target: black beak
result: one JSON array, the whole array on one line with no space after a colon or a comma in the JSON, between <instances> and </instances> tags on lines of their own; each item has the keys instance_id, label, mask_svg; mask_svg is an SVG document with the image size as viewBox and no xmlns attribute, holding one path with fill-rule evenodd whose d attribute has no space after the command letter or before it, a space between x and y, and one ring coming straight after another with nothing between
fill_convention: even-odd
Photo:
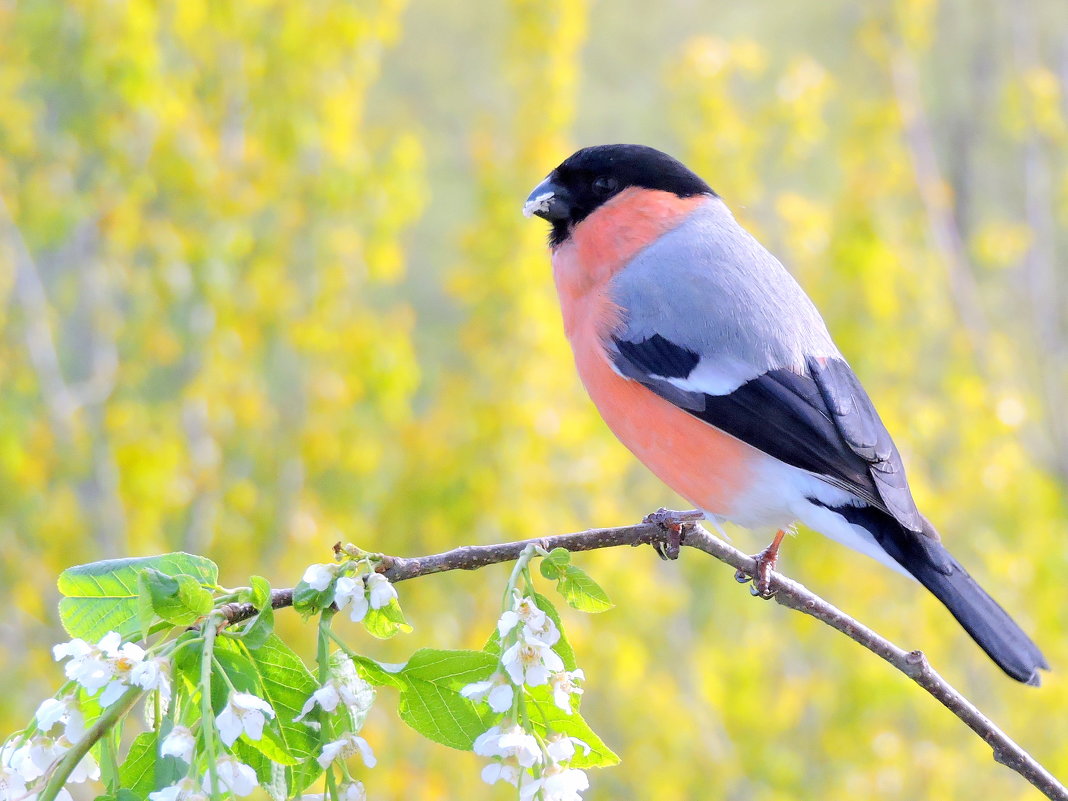
<instances>
[{"instance_id":1,"label":"black beak","mask_svg":"<svg viewBox=\"0 0 1068 801\"><path fill-rule=\"evenodd\" d=\"M567 190L553 182L552 175L538 185L530 194L523 208L523 213L525 217L538 216L555 223L567 220L571 216L572 204L572 199Z\"/></svg>"}]
</instances>

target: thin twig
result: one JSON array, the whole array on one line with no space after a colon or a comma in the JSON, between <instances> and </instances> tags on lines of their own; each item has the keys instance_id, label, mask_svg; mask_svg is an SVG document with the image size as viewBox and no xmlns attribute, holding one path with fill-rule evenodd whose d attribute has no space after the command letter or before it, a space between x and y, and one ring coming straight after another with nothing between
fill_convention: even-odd
<instances>
[{"instance_id":1,"label":"thin twig","mask_svg":"<svg viewBox=\"0 0 1068 801\"><path fill-rule=\"evenodd\" d=\"M1027 752L1004 733L972 703L932 669L922 651L905 651L798 583L773 571L770 586L775 602L809 615L832 627L886 661L914 681L948 709L992 748L995 760L1017 772L1053 801L1068 801L1068 790ZM573 552L615 547L663 543L666 531L657 524L644 523L631 526L599 529L500 544L464 546L438 554L409 558L383 556L379 571L393 583L451 570L475 570L486 566L516 560L527 545L534 544L547 550L559 547ZM693 521L700 518L700 513L681 513L674 519L685 522L683 545L699 550L750 576L756 567L752 558L721 540ZM230 625L255 616L257 610L249 604L232 603L219 610ZM293 589L273 591L272 606L279 609L293 604Z\"/></svg>"}]
</instances>

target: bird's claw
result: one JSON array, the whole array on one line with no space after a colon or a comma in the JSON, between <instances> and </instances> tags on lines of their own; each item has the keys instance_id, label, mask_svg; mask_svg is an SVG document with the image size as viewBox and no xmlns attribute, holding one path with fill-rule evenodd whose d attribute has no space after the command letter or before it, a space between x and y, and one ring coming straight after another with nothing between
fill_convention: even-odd
<instances>
[{"instance_id":1,"label":"bird's claw","mask_svg":"<svg viewBox=\"0 0 1068 801\"><path fill-rule=\"evenodd\" d=\"M683 512L667 509L662 507L655 512L648 515L643 519L643 523L657 525L664 531L664 538L652 541L652 546L660 558L664 560L678 560L685 534L686 527L703 518L703 513L696 510Z\"/></svg>"},{"instance_id":2,"label":"bird's claw","mask_svg":"<svg viewBox=\"0 0 1068 801\"><path fill-rule=\"evenodd\" d=\"M778 552L768 548L754 555L755 567L750 590L753 596L765 599L771 599L775 594L771 587L771 575L777 561Z\"/></svg>"},{"instance_id":3,"label":"bird's claw","mask_svg":"<svg viewBox=\"0 0 1068 801\"><path fill-rule=\"evenodd\" d=\"M754 568L751 576L747 571L740 569L735 572L735 579L740 583L752 582L750 589L752 595L766 600L774 597L775 593L771 586L772 573L777 563L779 548L782 541L784 532L780 531L769 546L751 557L754 561Z\"/></svg>"}]
</instances>

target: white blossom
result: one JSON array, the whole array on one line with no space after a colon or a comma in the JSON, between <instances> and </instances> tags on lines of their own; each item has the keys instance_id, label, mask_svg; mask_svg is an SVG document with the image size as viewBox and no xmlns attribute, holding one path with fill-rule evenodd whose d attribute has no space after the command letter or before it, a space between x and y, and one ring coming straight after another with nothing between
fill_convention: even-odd
<instances>
[{"instance_id":1,"label":"white blossom","mask_svg":"<svg viewBox=\"0 0 1068 801\"><path fill-rule=\"evenodd\" d=\"M154 792L149 793L148 798L152 801L206 801L206 797L193 778L187 777L176 783Z\"/></svg>"},{"instance_id":2,"label":"white blossom","mask_svg":"<svg viewBox=\"0 0 1068 801\"><path fill-rule=\"evenodd\" d=\"M174 756L191 765L195 744L195 739L190 729L184 726L175 725L162 741L160 747L160 755L165 756Z\"/></svg>"},{"instance_id":3,"label":"white blossom","mask_svg":"<svg viewBox=\"0 0 1068 801\"><path fill-rule=\"evenodd\" d=\"M158 691L163 701L167 702L171 699L170 664L169 660L162 658L155 658L142 661L132 667L129 673L129 683L138 686L147 691Z\"/></svg>"},{"instance_id":4,"label":"white blossom","mask_svg":"<svg viewBox=\"0 0 1068 801\"><path fill-rule=\"evenodd\" d=\"M67 780L68 783L79 783L89 780L96 781L100 779L101 773L99 766L93 756L87 753L79 762L70 774ZM72 743L63 736L56 741L56 750L60 756L72 747Z\"/></svg>"},{"instance_id":5,"label":"white blossom","mask_svg":"<svg viewBox=\"0 0 1068 801\"><path fill-rule=\"evenodd\" d=\"M368 591L370 606L373 609L379 609L388 605L399 596L391 582L382 575L378 573L372 572L366 576L366 584Z\"/></svg>"},{"instance_id":6,"label":"white blossom","mask_svg":"<svg viewBox=\"0 0 1068 801\"><path fill-rule=\"evenodd\" d=\"M217 761L215 767L220 789L231 792L238 796L248 796L258 785L257 778L253 769L249 766L228 755L223 755ZM203 778L202 785L204 792L211 794L211 784L210 773L206 772Z\"/></svg>"},{"instance_id":7,"label":"white blossom","mask_svg":"<svg viewBox=\"0 0 1068 801\"><path fill-rule=\"evenodd\" d=\"M547 741L546 751L552 763L563 763L568 761L574 756L577 746L581 747L588 756L591 747L583 740L562 734L556 734Z\"/></svg>"},{"instance_id":8,"label":"white blossom","mask_svg":"<svg viewBox=\"0 0 1068 801\"><path fill-rule=\"evenodd\" d=\"M349 731L338 740L324 744L322 753L318 758L319 764L324 770L337 759L345 760L359 753L366 767L374 767L377 761L370 746L365 739Z\"/></svg>"},{"instance_id":9,"label":"white blossom","mask_svg":"<svg viewBox=\"0 0 1068 801\"><path fill-rule=\"evenodd\" d=\"M538 607L532 598L520 596L518 592L514 595L512 609L505 611L498 620L498 631L502 639L518 625L522 624L520 631L520 639L552 646L560 640L560 633L552 619Z\"/></svg>"},{"instance_id":10,"label":"white blossom","mask_svg":"<svg viewBox=\"0 0 1068 801\"><path fill-rule=\"evenodd\" d=\"M229 748L243 732L252 740L261 740L266 717L273 718L275 714L270 704L256 696L248 693L234 692L230 697L226 706L216 719L216 723L221 739Z\"/></svg>"},{"instance_id":11,"label":"white blossom","mask_svg":"<svg viewBox=\"0 0 1068 801\"><path fill-rule=\"evenodd\" d=\"M12 743L0 750L0 801L35 801L38 794L38 788L31 789L27 787L27 781L10 763L10 759L19 751L24 749L15 749ZM62 787L55 797L56 801L73 801L68 789Z\"/></svg>"},{"instance_id":12,"label":"white blossom","mask_svg":"<svg viewBox=\"0 0 1068 801\"><path fill-rule=\"evenodd\" d=\"M48 698L40 704L35 714L36 724L40 730L47 732L56 724L60 722L68 715L68 708L66 702L53 698Z\"/></svg>"},{"instance_id":13,"label":"white blossom","mask_svg":"<svg viewBox=\"0 0 1068 801\"><path fill-rule=\"evenodd\" d=\"M580 792L588 789L589 785L588 779L584 771L578 769L560 768L554 766L546 769L540 778L530 784L530 797L539 792L541 801L581 801ZM524 786L523 790L524 794L528 792L528 787Z\"/></svg>"},{"instance_id":14,"label":"white blossom","mask_svg":"<svg viewBox=\"0 0 1068 801\"><path fill-rule=\"evenodd\" d=\"M366 801L366 791L362 782L356 781L352 781L341 785L338 789L338 796L341 801ZM299 801L326 801L328 797L325 793L314 793L300 796Z\"/></svg>"},{"instance_id":15,"label":"white blossom","mask_svg":"<svg viewBox=\"0 0 1068 801\"><path fill-rule=\"evenodd\" d=\"M308 567L302 576L302 580L314 589L318 591L322 591L326 590L337 575L340 568L339 564L313 564Z\"/></svg>"},{"instance_id":16,"label":"white blossom","mask_svg":"<svg viewBox=\"0 0 1068 801\"><path fill-rule=\"evenodd\" d=\"M503 731L497 742L497 747L503 752L502 756L514 756L522 767L530 767L542 760L543 756L536 738L518 727Z\"/></svg>"},{"instance_id":17,"label":"white blossom","mask_svg":"<svg viewBox=\"0 0 1068 801\"><path fill-rule=\"evenodd\" d=\"M503 730L500 726L493 726L477 738L472 745L474 753L483 756L507 759L513 758L521 767L528 768L542 761L543 754L536 738L518 726L512 726Z\"/></svg>"},{"instance_id":18,"label":"white blossom","mask_svg":"<svg viewBox=\"0 0 1068 801\"><path fill-rule=\"evenodd\" d=\"M58 662L65 658L71 658L72 662L77 662L85 659L92 655L95 649L85 641L79 638L75 638L68 642L57 644L52 648L54 660ZM109 632L109 636L115 632Z\"/></svg>"},{"instance_id":19,"label":"white blossom","mask_svg":"<svg viewBox=\"0 0 1068 801\"><path fill-rule=\"evenodd\" d=\"M17 753L12 762L24 780L31 781L41 777L52 764L62 757L64 751L57 747L54 740L50 737L40 736L34 738L21 749L21 756Z\"/></svg>"},{"instance_id":20,"label":"white blossom","mask_svg":"<svg viewBox=\"0 0 1068 801\"><path fill-rule=\"evenodd\" d=\"M520 770L517 764L513 760L508 762L493 762L485 766L481 772L481 777L484 782L488 784L493 784L499 781L504 781L514 786L518 785Z\"/></svg>"},{"instance_id":21,"label":"white blossom","mask_svg":"<svg viewBox=\"0 0 1068 801\"><path fill-rule=\"evenodd\" d=\"M375 690L372 685L359 676L352 660L346 654L341 654L335 660L331 670L332 680L335 681L342 701L357 718L365 716L375 699Z\"/></svg>"},{"instance_id":22,"label":"white blossom","mask_svg":"<svg viewBox=\"0 0 1068 801\"><path fill-rule=\"evenodd\" d=\"M17 776L20 782L31 781L44 773L34 765L30 755L30 743L24 743L16 747L16 743L12 742L4 746L0 753L0 768Z\"/></svg>"},{"instance_id":23,"label":"white blossom","mask_svg":"<svg viewBox=\"0 0 1068 801\"><path fill-rule=\"evenodd\" d=\"M127 689L123 682L115 680L109 683L101 694L99 700L101 707L107 707L119 699Z\"/></svg>"},{"instance_id":24,"label":"white blossom","mask_svg":"<svg viewBox=\"0 0 1068 801\"><path fill-rule=\"evenodd\" d=\"M53 651L54 658L58 661L69 658L65 668L66 675L91 693L104 689L98 701L105 708L118 699L130 684L132 674L144 662L145 650L133 643L122 643L120 635L114 631L110 631L94 647L79 638L54 646Z\"/></svg>"},{"instance_id":25,"label":"white blossom","mask_svg":"<svg viewBox=\"0 0 1068 801\"><path fill-rule=\"evenodd\" d=\"M543 685L548 682L550 674L564 670L564 665L560 657L547 645L534 640L528 641L519 640L508 648L502 656L502 665L514 684L534 687Z\"/></svg>"},{"instance_id":26,"label":"white blossom","mask_svg":"<svg viewBox=\"0 0 1068 801\"><path fill-rule=\"evenodd\" d=\"M372 705L375 695L374 687L359 676L351 659L345 653L333 658L329 680L312 694L304 704L300 714L294 720L299 721L311 713L316 705L329 713L334 712L341 703L352 716L355 724L359 726Z\"/></svg>"},{"instance_id":27,"label":"white blossom","mask_svg":"<svg viewBox=\"0 0 1068 801\"><path fill-rule=\"evenodd\" d=\"M95 647L78 638L65 643L58 644L52 649L56 662L70 657L64 668L67 678L75 681L89 692L94 693L105 687L111 680L115 672L109 660L106 649L117 647L119 636L116 632L109 632Z\"/></svg>"},{"instance_id":28,"label":"white blossom","mask_svg":"<svg viewBox=\"0 0 1068 801\"><path fill-rule=\"evenodd\" d=\"M497 748L497 742L502 731L500 725L494 725L475 739L472 748L473 752L482 756L503 756Z\"/></svg>"},{"instance_id":29,"label":"white blossom","mask_svg":"<svg viewBox=\"0 0 1068 801\"><path fill-rule=\"evenodd\" d=\"M470 699L476 703L486 701L494 712L499 714L508 711L512 707L514 696L513 686L505 675L498 673L489 679L469 684L460 690L461 695Z\"/></svg>"},{"instance_id":30,"label":"white blossom","mask_svg":"<svg viewBox=\"0 0 1068 801\"><path fill-rule=\"evenodd\" d=\"M64 736L53 738L41 735L36 737L16 749L9 745L0 754L0 762L4 768L17 773L23 782L31 782L43 776L72 746L71 741ZM86 754L74 768L69 777L67 782L77 783L100 778L100 769L92 755Z\"/></svg>"},{"instance_id":31,"label":"white blossom","mask_svg":"<svg viewBox=\"0 0 1068 801\"><path fill-rule=\"evenodd\" d=\"M311 694L303 706L299 715L294 718L295 722L302 720L313 711L316 705L328 713L334 711L340 702L340 694L332 679Z\"/></svg>"},{"instance_id":32,"label":"white blossom","mask_svg":"<svg viewBox=\"0 0 1068 801\"><path fill-rule=\"evenodd\" d=\"M14 777L11 781L25 783L26 779L24 772L23 763L28 757L28 743L17 745L17 741L11 741L0 748L0 770L10 774Z\"/></svg>"},{"instance_id":33,"label":"white blossom","mask_svg":"<svg viewBox=\"0 0 1068 801\"><path fill-rule=\"evenodd\" d=\"M577 686L575 682L585 680L585 675L581 668L574 671L560 671L553 674L549 677L549 684L552 690L555 705L567 714L572 713L571 695L579 695L583 694L583 689Z\"/></svg>"},{"instance_id":34,"label":"white blossom","mask_svg":"<svg viewBox=\"0 0 1068 801\"><path fill-rule=\"evenodd\" d=\"M115 648L105 649L105 652L109 657L117 676L124 677L128 676L134 668L142 662L145 656L144 649L133 643L126 642ZM119 635L113 631L114 636L113 641L118 641Z\"/></svg>"},{"instance_id":35,"label":"white blossom","mask_svg":"<svg viewBox=\"0 0 1068 801\"><path fill-rule=\"evenodd\" d=\"M130 684L133 671L141 665L145 656L145 650L133 643L121 643L120 638L117 632L111 632L105 639L111 638L107 645L101 640L100 646L107 658L112 672L112 680L108 683L100 697L99 702L102 707L106 707L118 700Z\"/></svg>"},{"instance_id":36,"label":"white blossom","mask_svg":"<svg viewBox=\"0 0 1068 801\"><path fill-rule=\"evenodd\" d=\"M366 615L370 607L367 595L367 589L363 577L355 577L343 576L337 581L334 602L340 612L347 606L351 605L350 618L353 622L361 622Z\"/></svg>"},{"instance_id":37,"label":"white blossom","mask_svg":"<svg viewBox=\"0 0 1068 801\"><path fill-rule=\"evenodd\" d=\"M63 736L56 739L44 736L37 736L17 749L5 749L3 756L4 767L11 769L19 775L23 781L31 782L46 774L51 767L62 758L73 744ZM97 780L100 776L100 770L94 758L88 754L75 767L67 780L79 784L87 779Z\"/></svg>"},{"instance_id":38,"label":"white blossom","mask_svg":"<svg viewBox=\"0 0 1068 801\"><path fill-rule=\"evenodd\" d=\"M28 795L25 781L22 777L14 768L5 765L0 765L0 801L15 801Z\"/></svg>"},{"instance_id":39,"label":"white blossom","mask_svg":"<svg viewBox=\"0 0 1068 801\"><path fill-rule=\"evenodd\" d=\"M68 695L61 699L49 698L40 704L35 714L38 729L47 734L58 724L62 724L64 728L64 735L70 742L77 742L85 734L84 718L77 697L73 695Z\"/></svg>"},{"instance_id":40,"label":"white blossom","mask_svg":"<svg viewBox=\"0 0 1068 801\"><path fill-rule=\"evenodd\" d=\"M537 778L523 783L518 790L521 801L529 801L535 797L541 801L581 801L580 792L589 788L588 779L584 771L556 766L550 766Z\"/></svg>"}]
</instances>

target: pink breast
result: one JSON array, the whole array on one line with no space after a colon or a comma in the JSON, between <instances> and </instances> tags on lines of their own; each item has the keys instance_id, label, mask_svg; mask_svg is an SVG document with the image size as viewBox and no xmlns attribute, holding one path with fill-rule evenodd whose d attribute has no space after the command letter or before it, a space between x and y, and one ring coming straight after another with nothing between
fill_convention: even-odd
<instances>
[{"instance_id":1,"label":"pink breast","mask_svg":"<svg viewBox=\"0 0 1068 801\"><path fill-rule=\"evenodd\" d=\"M623 444L669 487L704 510L730 517L734 500L752 483L755 466L765 457L759 451L684 412L636 382L624 378L613 370L601 341L619 323L620 311L606 295L607 282L643 247L683 221L705 198L680 199L668 193L629 189L582 222L553 255L554 272L567 332L581 380L608 426Z\"/></svg>"}]
</instances>

